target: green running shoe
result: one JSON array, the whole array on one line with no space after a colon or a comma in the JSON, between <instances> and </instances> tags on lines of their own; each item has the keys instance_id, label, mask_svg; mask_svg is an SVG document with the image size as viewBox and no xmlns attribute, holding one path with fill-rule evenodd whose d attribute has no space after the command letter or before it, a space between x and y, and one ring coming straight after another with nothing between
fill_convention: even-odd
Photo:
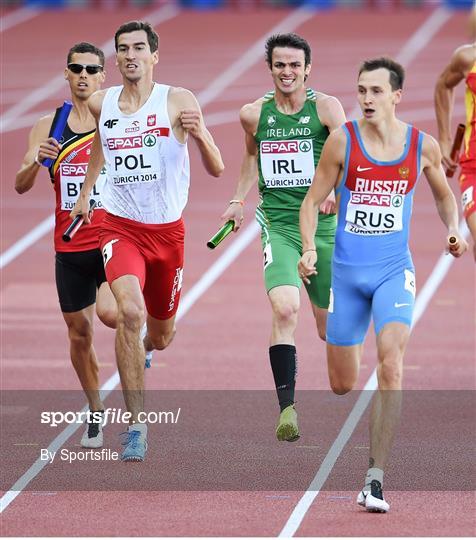
<instances>
[{"instance_id":1,"label":"green running shoe","mask_svg":"<svg viewBox=\"0 0 476 540\"><path fill-rule=\"evenodd\" d=\"M299 431L297 420L297 414L294 405L290 405L281 412L276 429L276 436L279 441L284 441L293 442L298 440L300 436Z\"/></svg>"}]
</instances>

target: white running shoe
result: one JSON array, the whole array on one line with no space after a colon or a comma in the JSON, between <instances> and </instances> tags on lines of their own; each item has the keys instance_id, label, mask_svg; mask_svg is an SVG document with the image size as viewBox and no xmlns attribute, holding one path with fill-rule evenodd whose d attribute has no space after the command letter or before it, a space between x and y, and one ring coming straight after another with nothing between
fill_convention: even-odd
<instances>
[{"instance_id":1,"label":"white running shoe","mask_svg":"<svg viewBox=\"0 0 476 540\"><path fill-rule=\"evenodd\" d=\"M102 422L86 421L86 428L83 434L81 441L81 446L84 448L101 448L103 445L103 437Z\"/></svg>"},{"instance_id":2,"label":"white running shoe","mask_svg":"<svg viewBox=\"0 0 476 540\"><path fill-rule=\"evenodd\" d=\"M153 355L153 351L147 351L146 349L145 354L145 368L150 368L151 366L151 362ZM142 325L140 336L141 340L143 340L147 334L147 325L145 322L143 326Z\"/></svg>"},{"instance_id":3,"label":"white running shoe","mask_svg":"<svg viewBox=\"0 0 476 540\"><path fill-rule=\"evenodd\" d=\"M368 512L376 512L385 513L389 511L390 505L384 500L382 488L381 484L378 480L373 480L370 485L371 486L366 485L362 491L358 494L356 502L359 506L365 507ZM370 487L370 490L364 489Z\"/></svg>"},{"instance_id":4,"label":"white running shoe","mask_svg":"<svg viewBox=\"0 0 476 540\"><path fill-rule=\"evenodd\" d=\"M365 487L364 490L360 491L357 497L356 501L358 505L364 507L365 509L365 504L366 498L370 493L370 491L365 490Z\"/></svg>"}]
</instances>

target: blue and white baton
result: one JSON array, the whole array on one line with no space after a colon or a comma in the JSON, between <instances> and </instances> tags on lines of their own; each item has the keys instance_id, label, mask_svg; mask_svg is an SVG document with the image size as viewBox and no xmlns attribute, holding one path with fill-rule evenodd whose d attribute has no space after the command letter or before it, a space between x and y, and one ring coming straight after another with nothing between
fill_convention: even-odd
<instances>
[{"instance_id":1,"label":"blue and white baton","mask_svg":"<svg viewBox=\"0 0 476 540\"><path fill-rule=\"evenodd\" d=\"M63 134L67 121L68 117L73 106L71 102L67 101L64 101L57 118L53 128L51 136L59 142ZM46 158L42 161L42 165L48 168L53 164L54 160L50 158Z\"/></svg>"}]
</instances>

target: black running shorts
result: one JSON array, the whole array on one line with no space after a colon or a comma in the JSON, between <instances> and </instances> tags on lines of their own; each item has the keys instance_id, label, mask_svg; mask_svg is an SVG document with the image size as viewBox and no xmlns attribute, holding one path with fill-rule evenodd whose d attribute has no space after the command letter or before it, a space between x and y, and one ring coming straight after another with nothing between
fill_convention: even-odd
<instances>
[{"instance_id":1,"label":"black running shorts","mask_svg":"<svg viewBox=\"0 0 476 540\"><path fill-rule=\"evenodd\" d=\"M106 281L102 255L100 249L94 249L92 250L77 252L56 252L55 272L57 288L60 306L63 313L69 313L78 311L87 307L95 303L96 299L96 291L102 283Z\"/></svg>"}]
</instances>

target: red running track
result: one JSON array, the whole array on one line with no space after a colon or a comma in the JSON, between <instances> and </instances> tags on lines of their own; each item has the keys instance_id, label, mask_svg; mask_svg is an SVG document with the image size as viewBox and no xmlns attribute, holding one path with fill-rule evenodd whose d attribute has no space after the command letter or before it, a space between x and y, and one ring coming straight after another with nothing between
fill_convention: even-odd
<instances>
[{"instance_id":1,"label":"red running track","mask_svg":"<svg viewBox=\"0 0 476 540\"><path fill-rule=\"evenodd\" d=\"M186 216L188 234L184 296L232 242L228 242L211 253L203 245L219 223L219 217L233 190L240 163L243 137L236 117L240 106L259 97L271 86L261 49L243 71L236 63L256 41L264 43L264 35L292 13L280 10L251 12L181 12L159 25L161 52L157 80L189 88L206 101L208 86L233 65L236 73L204 109L227 166L224 178L217 181L204 175L196 154L192 149L192 186ZM101 491L59 491L41 485L48 476L48 467L3 511L2 534L6 536L278 536L307 486L300 491L261 491L233 485L229 491L106 491L111 479L104 474ZM156 355L146 383L149 389L186 390L272 390L267 354L270 315L261 280L261 254L256 238L180 321L176 341L166 352ZM25 99L37 90L47 88L64 67L64 54L74 42L88 40L103 46L122 22L151 15L144 10L106 11L44 13L2 33L2 63L3 67L1 115L15 107L14 121L3 135L2 149L1 207L2 211L2 253L46 218L53 211L53 194L45 174L30 193L19 198L12 186L33 117L50 111L68 95L65 84L39 98L29 109ZM2 390L64 390L79 389L69 362L67 339L54 288L52 238L48 233L4 268L2 276ZM347 477L362 478L366 467L367 420L365 415L329 477L330 488L319 493L295 533L300 536L362 536L371 529L373 536L467 536L475 532L473 491L388 491L392 508L388 516L369 515L354 506L355 491ZM417 390L473 390L474 378L474 265L469 256L453 265L414 331L405 362L405 388ZM362 59L383 54L398 55L411 36L432 16L431 10L388 13L347 11L315 13L294 29L310 40L315 56L309 85L338 96L349 114L355 106L354 92L357 67ZM454 48L464 41L465 14L455 12L409 62L401 117L436 135L432 97L434 81ZM304 433L297 446L279 445L272 440L276 412L270 408L268 427L269 448L291 467L315 465L308 470L310 482L354 402L349 401L344 407L311 416L302 411ZM412 247L420 288L431 273L441 252L444 235L429 190L422 180L415 198ZM324 348L317 338L305 299L296 340L300 357L298 391L328 389ZM35 460L34 431L22 427L22 407L6 407L1 411L7 422L19 422L17 438L1 443L29 453ZM101 377L104 382L114 373L113 333L97 324L95 341L101 362ZM362 388L375 367L375 347L369 338L360 380ZM107 62L107 85L119 83L111 54ZM150 439L160 469L160 437ZM254 193L246 207L247 224L253 221ZM117 451L118 440L106 432L106 446ZM215 426L205 423L206 437L215 438ZM418 441L420 433L416 425L405 435ZM76 450L79 431L64 446ZM131 473L121 464L117 464L119 475ZM217 485L225 484L226 474L221 470ZM176 468L183 466L180 452L176 453ZM435 447L442 433L435 432ZM437 458L429 451L427 461ZM418 446L411 450L417 458Z\"/></svg>"}]
</instances>

